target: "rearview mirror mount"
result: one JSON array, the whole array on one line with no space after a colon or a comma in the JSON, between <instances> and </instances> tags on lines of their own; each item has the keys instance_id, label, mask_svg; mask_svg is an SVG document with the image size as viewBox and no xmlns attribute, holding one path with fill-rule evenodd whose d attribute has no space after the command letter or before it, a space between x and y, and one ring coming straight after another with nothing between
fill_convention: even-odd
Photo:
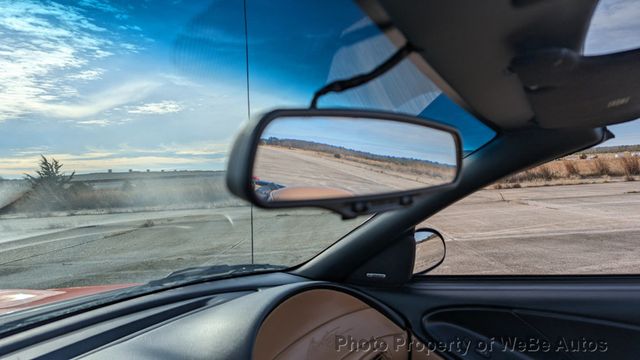
<instances>
[{"instance_id":1,"label":"rearview mirror mount","mask_svg":"<svg viewBox=\"0 0 640 360\"><path fill-rule=\"evenodd\" d=\"M229 158L227 174L227 186L232 193L262 208L321 207L337 212L345 218L391 210L411 205L415 199L432 191L455 185L460 171L461 153L460 137L455 129L424 119L393 113L337 109L288 109L272 111L246 124L236 139Z\"/></svg>"}]
</instances>

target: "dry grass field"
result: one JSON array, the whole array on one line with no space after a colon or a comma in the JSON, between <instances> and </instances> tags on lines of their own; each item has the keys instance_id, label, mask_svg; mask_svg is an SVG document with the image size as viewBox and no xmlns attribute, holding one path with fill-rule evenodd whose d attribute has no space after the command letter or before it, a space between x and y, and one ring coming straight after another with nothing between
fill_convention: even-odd
<instances>
[{"instance_id":1,"label":"dry grass field","mask_svg":"<svg viewBox=\"0 0 640 360\"><path fill-rule=\"evenodd\" d=\"M354 155L341 155L338 159L344 163L353 162L362 164L372 168L379 172L383 172L429 184L438 181L447 181L455 178L455 166L448 166L436 165L432 163L418 161L414 161L410 163L397 161L372 159ZM335 154L320 152L316 152L316 155L323 157L332 157L336 158Z\"/></svg>"},{"instance_id":2,"label":"dry grass field","mask_svg":"<svg viewBox=\"0 0 640 360\"><path fill-rule=\"evenodd\" d=\"M555 160L547 163L509 176L491 186L497 189L537 186L582 184L640 180L640 157L629 154L600 153L595 155L578 154Z\"/></svg>"}]
</instances>

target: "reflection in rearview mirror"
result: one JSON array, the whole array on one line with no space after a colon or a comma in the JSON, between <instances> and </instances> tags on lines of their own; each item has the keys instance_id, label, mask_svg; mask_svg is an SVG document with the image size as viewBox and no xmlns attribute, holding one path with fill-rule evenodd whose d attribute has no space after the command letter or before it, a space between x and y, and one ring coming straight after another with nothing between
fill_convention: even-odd
<instances>
[{"instance_id":1,"label":"reflection in rearview mirror","mask_svg":"<svg viewBox=\"0 0 640 360\"><path fill-rule=\"evenodd\" d=\"M401 192L448 184L454 181L457 173L458 148L454 136L449 132L419 124L381 119L309 116L305 117L284 117L275 119L269 123L260 136L253 169L253 177L256 194L264 201L311 200L340 198Z\"/></svg>"}]
</instances>

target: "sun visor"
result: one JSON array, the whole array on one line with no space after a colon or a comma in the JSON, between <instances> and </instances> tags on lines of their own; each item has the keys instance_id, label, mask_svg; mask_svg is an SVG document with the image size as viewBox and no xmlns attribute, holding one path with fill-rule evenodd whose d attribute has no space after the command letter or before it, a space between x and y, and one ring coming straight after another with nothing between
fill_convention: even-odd
<instances>
[{"instance_id":1,"label":"sun visor","mask_svg":"<svg viewBox=\"0 0 640 360\"><path fill-rule=\"evenodd\" d=\"M585 56L568 49L550 49L515 58L511 65L511 70L519 76L535 114L535 120L542 128L554 128L599 127L633 120L640 117L640 49L599 56Z\"/></svg>"}]
</instances>

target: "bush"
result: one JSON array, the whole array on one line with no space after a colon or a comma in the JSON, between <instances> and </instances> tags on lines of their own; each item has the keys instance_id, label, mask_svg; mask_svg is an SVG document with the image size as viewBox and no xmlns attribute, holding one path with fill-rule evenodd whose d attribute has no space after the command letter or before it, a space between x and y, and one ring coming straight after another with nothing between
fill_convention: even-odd
<instances>
[{"instance_id":1,"label":"bush","mask_svg":"<svg viewBox=\"0 0 640 360\"><path fill-rule=\"evenodd\" d=\"M601 158L596 158L594 161L595 173L598 175L603 176L608 175L612 172L611 171L609 164L607 161Z\"/></svg>"},{"instance_id":2,"label":"bush","mask_svg":"<svg viewBox=\"0 0 640 360\"><path fill-rule=\"evenodd\" d=\"M624 158L620 158L620 160L621 166L624 172L627 177L628 178L634 175L640 175L640 158L632 157L622 157Z\"/></svg>"},{"instance_id":3,"label":"bush","mask_svg":"<svg viewBox=\"0 0 640 360\"><path fill-rule=\"evenodd\" d=\"M578 167L577 167L575 162L570 160L564 160L563 162L566 172L568 176L580 176L580 173Z\"/></svg>"},{"instance_id":4,"label":"bush","mask_svg":"<svg viewBox=\"0 0 640 360\"><path fill-rule=\"evenodd\" d=\"M76 182L71 184L68 188L68 192L76 194L91 191L93 190L93 186L84 182Z\"/></svg>"},{"instance_id":5,"label":"bush","mask_svg":"<svg viewBox=\"0 0 640 360\"><path fill-rule=\"evenodd\" d=\"M543 165L538 167L521 172L506 177L501 181L507 184L518 184L522 182L531 182L537 180L542 180L546 181L553 180L559 176L550 169L547 165Z\"/></svg>"},{"instance_id":6,"label":"bush","mask_svg":"<svg viewBox=\"0 0 640 360\"><path fill-rule=\"evenodd\" d=\"M537 169L535 177L540 178L544 180L551 180L556 177L554 173L553 173L549 167L543 165L533 170Z\"/></svg>"},{"instance_id":7,"label":"bush","mask_svg":"<svg viewBox=\"0 0 640 360\"><path fill-rule=\"evenodd\" d=\"M529 172L521 172L508 176L503 179L503 182L508 184L517 183L524 181L527 181L527 173Z\"/></svg>"}]
</instances>

